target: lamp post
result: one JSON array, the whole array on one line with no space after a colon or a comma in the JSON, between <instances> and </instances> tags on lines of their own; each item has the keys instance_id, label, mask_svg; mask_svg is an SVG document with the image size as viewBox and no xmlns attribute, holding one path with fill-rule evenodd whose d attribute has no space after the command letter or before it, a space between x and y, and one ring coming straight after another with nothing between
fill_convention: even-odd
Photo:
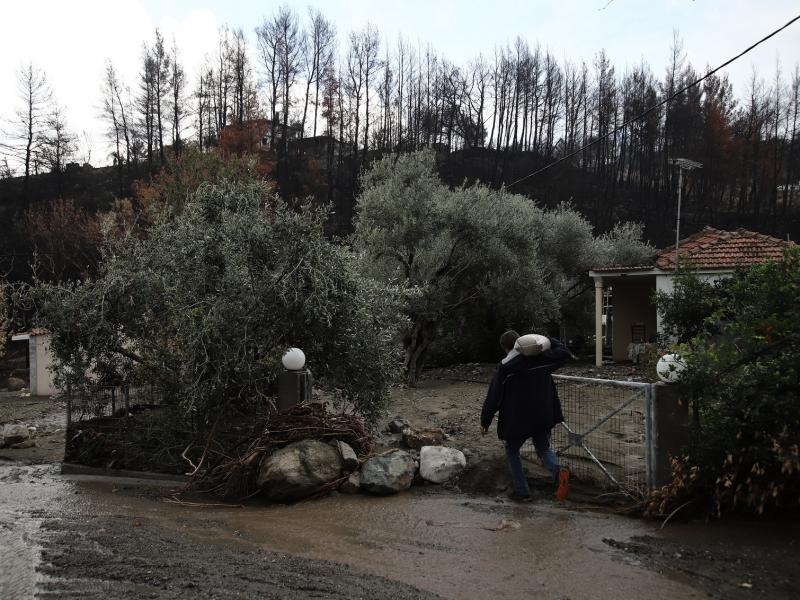
<instances>
[{"instance_id":1,"label":"lamp post","mask_svg":"<svg viewBox=\"0 0 800 600\"><path fill-rule=\"evenodd\" d=\"M684 170L690 170L703 167L701 163L684 158L668 159L668 163L678 167L679 171L678 196L676 223L675 268L677 272L679 265L679 252L680 230L681 201L683 173Z\"/></svg>"}]
</instances>

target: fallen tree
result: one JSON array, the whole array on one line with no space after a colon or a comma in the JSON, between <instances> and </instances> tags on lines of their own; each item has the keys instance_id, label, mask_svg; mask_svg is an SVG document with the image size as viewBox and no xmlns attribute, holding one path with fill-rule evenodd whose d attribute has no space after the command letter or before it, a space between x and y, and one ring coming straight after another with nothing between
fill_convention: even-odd
<instances>
[{"instance_id":1,"label":"fallen tree","mask_svg":"<svg viewBox=\"0 0 800 600\"><path fill-rule=\"evenodd\" d=\"M362 276L351 251L325 238L326 210L307 203L289 204L273 194L264 183L247 179L200 185L181 206L155 210L151 227L106 237L97 277L80 282L40 283L27 289L36 311L38 324L55 332L52 342L60 385L132 385L154 381L178 407L178 417L198 431L212 433L230 411L246 414L270 403L283 352L290 346L303 347L315 376L331 391L334 401L370 421L380 414L388 395L388 386L399 363L393 344L400 324L396 290Z\"/></svg>"}]
</instances>

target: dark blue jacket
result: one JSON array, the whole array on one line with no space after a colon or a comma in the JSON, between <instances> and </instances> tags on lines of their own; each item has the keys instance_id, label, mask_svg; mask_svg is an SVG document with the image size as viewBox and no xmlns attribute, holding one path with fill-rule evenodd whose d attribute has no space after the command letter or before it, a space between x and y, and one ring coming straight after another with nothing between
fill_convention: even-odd
<instances>
[{"instance_id":1,"label":"dark blue jacket","mask_svg":"<svg viewBox=\"0 0 800 600\"><path fill-rule=\"evenodd\" d=\"M571 357L571 353L561 342L554 338L550 338L551 349L537 356L529 357L520 354L500 364L492 379L481 413L481 425L488 429L495 415L499 410L497 435L502 440L526 438L544 432L548 432L558 423L563 421L562 409L551 374Z\"/></svg>"}]
</instances>

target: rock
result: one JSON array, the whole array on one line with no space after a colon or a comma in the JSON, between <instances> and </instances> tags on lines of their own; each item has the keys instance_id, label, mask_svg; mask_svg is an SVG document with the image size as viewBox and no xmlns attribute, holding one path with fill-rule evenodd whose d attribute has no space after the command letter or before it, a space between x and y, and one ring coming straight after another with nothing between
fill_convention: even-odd
<instances>
[{"instance_id":1,"label":"rock","mask_svg":"<svg viewBox=\"0 0 800 600\"><path fill-rule=\"evenodd\" d=\"M358 468L359 464L358 458L355 452L351 446L345 442L337 440L333 440L336 443L331 445L338 451L341 458L344 470L349 471L353 471Z\"/></svg>"},{"instance_id":2,"label":"rock","mask_svg":"<svg viewBox=\"0 0 800 600\"><path fill-rule=\"evenodd\" d=\"M30 435L28 428L22 425L16 424L7 424L3 426L2 432L2 436L5 445L12 446L15 444L22 442L28 439Z\"/></svg>"},{"instance_id":3,"label":"rock","mask_svg":"<svg viewBox=\"0 0 800 600\"><path fill-rule=\"evenodd\" d=\"M23 389L26 385L24 380L16 377L12 376L8 378L6 388L7 386L8 391L13 392L19 391Z\"/></svg>"},{"instance_id":4,"label":"rock","mask_svg":"<svg viewBox=\"0 0 800 600\"><path fill-rule=\"evenodd\" d=\"M388 448L396 448L400 449L403 445L402 434L398 433L381 433L374 439L376 446Z\"/></svg>"},{"instance_id":5,"label":"rock","mask_svg":"<svg viewBox=\"0 0 800 600\"><path fill-rule=\"evenodd\" d=\"M359 471L354 471L348 478L345 482L343 482L339 489L340 492L344 494L356 494L360 493L361 489L361 479Z\"/></svg>"},{"instance_id":6,"label":"rock","mask_svg":"<svg viewBox=\"0 0 800 600\"><path fill-rule=\"evenodd\" d=\"M28 439L27 440L17 443L11 445L10 447L13 449L24 449L38 446L37 445L34 439Z\"/></svg>"},{"instance_id":7,"label":"rock","mask_svg":"<svg viewBox=\"0 0 800 600\"><path fill-rule=\"evenodd\" d=\"M440 446L444 441L444 434L443 429L435 428L421 430L406 429L403 433L403 442L410 448L418 450L425 446Z\"/></svg>"},{"instance_id":8,"label":"rock","mask_svg":"<svg viewBox=\"0 0 800 600\"><path fill-rule=\"evenodd\" d=\"M387 427L389 432L397 434L399 433L403 433L404 430L410 427L409 423L406 420L399 417L395 417L392 421L389 422Z\"/></svg>"},{"instance_id":9,"label":"rock","mask_svg":"<svg viewBox=\"0 0 800 600\"><path fill-rule=\"evenodd\" d=\"M397 450L386 455L373 457L366 461L362 467L360 478L362 489L370 493L382 495L393 494L410 488L416 469L416 463L410 454L401 450Z\"/></svg>"},{"instance_id":10,"label":"rock","mask_svg":"<svg viewBox=\"0 0 800 600\"><path fill-rule=\"evenodd\" d=\"M426 480L435 483L441 484L451 479L463 471L466 467L466 458L463 453L459 450L452 448L440 446L424 446L420 452L420 475Z\"/></svg>"},{"instance_id":11,"label":"rock","mask_svg":"<svg viewBox=\"0 0 800 600\"><path fill-rule=\"evenodd\" d=\"M316 440L301 440L277 451L267 458L261 466L257 482L265 497L272 501L280 502L295 501L312 495L324 485L333 481L340 477L342 468L342 460L338 451L323 442Z\"/></svg>"}]
</instances>

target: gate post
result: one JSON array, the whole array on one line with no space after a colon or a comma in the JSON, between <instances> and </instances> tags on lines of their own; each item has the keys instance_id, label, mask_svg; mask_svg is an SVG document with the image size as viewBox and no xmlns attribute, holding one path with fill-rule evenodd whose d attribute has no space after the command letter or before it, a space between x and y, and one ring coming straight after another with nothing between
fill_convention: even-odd
<instances>
[{"instance_id":1,"label":"gate post","mask_svg":"<svg viewBox=\"0 0 800 600\"><path fill-rule=\"evenodd\" d=\"M658 433L658 417L655 405L656 401L655 385L650 384L644 390L645 434L645 459L646 473L645 480L647 490L655 489L658 476L658 469L657 460L659 444Z\"/></svg>"},{"instance_id":2,"label":"gate post","mask_svg":"<svg viewBox=\"0 0 800 600\"><path fill-rule=\"evenodd\" d=\"M672 475L671 458L680 455L690 440L689 414L688 401L682 397L679 387L673 384L657 383L652 386L652 400L653 423L652 434L645 445L652 454L652 476L648 472L648 483L651 488L663 486L669 482ZM648 426L648 435L652 431Z\"/></svg>"}]
</instances>

